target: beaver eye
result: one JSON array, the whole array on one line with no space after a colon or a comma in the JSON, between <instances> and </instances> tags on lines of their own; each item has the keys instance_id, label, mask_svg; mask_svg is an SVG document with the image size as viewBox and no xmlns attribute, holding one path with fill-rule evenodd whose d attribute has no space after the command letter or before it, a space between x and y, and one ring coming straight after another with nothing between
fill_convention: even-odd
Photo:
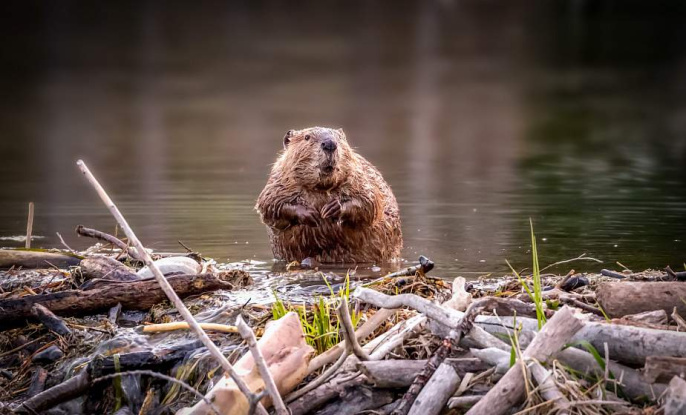
<instances>
[{"instance_id":1,"label":"beaver eye","mask_svg":"<svg viewBox=\"0 0 686 415\"><path fill-rule=\"evenodd\" d=\"M305 140L308 141L309 141L311 137L308 133L308 135L305 135Z\"/></svg>"}]
</instances>

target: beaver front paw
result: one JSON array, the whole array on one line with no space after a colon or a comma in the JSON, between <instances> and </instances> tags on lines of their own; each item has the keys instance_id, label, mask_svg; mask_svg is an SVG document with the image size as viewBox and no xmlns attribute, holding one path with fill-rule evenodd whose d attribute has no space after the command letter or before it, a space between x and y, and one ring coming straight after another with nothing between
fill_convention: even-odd
<instances>
[{"instance_id":1,"label":"beaver front paw","mask_svg":"<svg viewBox=\"0 0 686 415\"><path fill-rule=\"evenodd\" d=\"M324 219L331 218L337 221L340 217L342 212L342 206L339 200L335 199L325 205L321 210L321 217Z\"/></svg>"},{"instance_id":2,"label":"beaver front paw","mask_svg":"<svg viewBox=\"0 0 686 415\"><path fill-rule=\"evenodd\" d=\"M296 205L294 211L294 218L298 224L301 224L314 227L319 225L319 221L320 217L319 213L314 209L300 205Z\"/></svg>"}]
</instances>

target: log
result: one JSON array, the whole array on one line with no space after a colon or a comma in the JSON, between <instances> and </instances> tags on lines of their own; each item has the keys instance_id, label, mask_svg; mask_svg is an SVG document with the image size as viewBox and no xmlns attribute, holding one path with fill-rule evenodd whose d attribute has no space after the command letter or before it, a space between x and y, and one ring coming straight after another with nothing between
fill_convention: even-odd
<instances>
[{"instance_id":1,"label":"log","mask_svg":"<svg viewBox=\"0 0 686 415\"><path fill-rule=\"evenodd\" d=\"M534 361L533 361L528 364L529 370L539 386L539 390L542 398L546 401L552 401L553 407L555 408L554 412L558 415L569 415L570 403L566 397L560 392L552 378L552 373L546 369L539 363Z\"/></svg>"},{"instance_id":2,"label":"log","mask_svg":"<svg viewBox=\"0 0 686 415\"><path fill-rule=\"evenodd\" d=\"M31 310L32 315L38 319L47 329L52 331L56 333L61 336L66 336L71 334L71 330L67 327L63 320L58 317L44 306L40 304L34 304Z\"/></svg>"},{"instance_id":3,"label":"log","mask_svg":"<svg viewBox=\"0 0 686 415\"><path fill-rule=\"evenodd\" d=\"M31 310L34 304L41 304L54 313L61 315L69 315L89 313L108 309L120 303L125 309L146 310L156 304L166 300L166 296L155 279L111 283L104 287L86 291L78 290L69 290L55 293L27 296L0 300L0 322L3 323L32 316ZM179 275L169 277L168 281L179 296L184 297L214 290L223 289L230 290L244 285L250 279L249 274L241 270L232 270L216 274Z\"/></svg>"},{"instance_id":4,"label":"log","mask_svg":"<svg viewBox=\"0 0 686 415\"><path fill-rule=\"evenodd\" d=\"M357 368L361 373L365 375L370 383L379 388L404 388L409 386L422 371L426 365L427 360L381 360L379 361L367 361L358 363ZM477 358L460 358L456 359L448 358L443 362L452 366L458 376L463 377L466 373L473 372L479 372L488 369L487 365Z\"/></svg>"},{"instance_id":5,"label":"log","mask_svg":"<svg viewBox=\"0 0 686 415\"><path fill-rule=\"evenodd\" d=\"M648 356L644 368L644 377L649 382L668 382L675 376L686 377L686 358L682 358L665 356Z\"/></svg>"},{"instance_id":6,"label":"log","mask_svg":"<svg viewBox=\"0 0 686 415\"><path fill-rule=\"evenodd\" d=\"M386 389L382 389L370 388L364 385L359 385L353 388L347 389L338 394L340 398L317 411L317 415L355 415L376 409L393 402L395 395L393 391Z\"/></svg>"},{"instance_id":7,"label":"log","mask_svg":"<svg viewBox=\"0 0 686 415\"><path fill-rule=\"evenodd\" d=\"M358 386L364 384L366 380L365 376L359 376L341 380L342 374L334 377L324 384L296 399L287 406L292 415L304 415L310 413L346 391L354 389Z\"/></svg>"},{"instance_id":8,"label":"log","mask_svg":"<svg viewBox=\"0 0 686 415\"><path fill-rule=\"evenodd\" d=\"M280 319L269 323L266 327L264 334L257 344L273 378L279 393L283 396L292 390L305 378L309 361L314 352L313 348L307 345L300 321L296 313L290 312ZM250 406L245 394L240 391L233 380L223 376L206 396L211 401L225 414L248 414ZM255 362L251 352L246 352L233 367L252 393L265 388L264 382L255 366ZM191 408L184 408L177 413L180 415L202 415L210 413L210 407L205 401L201 401ZM265 406L269 406L270 401L268 396L261 400Z\"/></svg>"},{"instance_id":9,"label":"log","mask_svg":"<svg viewBox=\"0 0 686 415\"><path fill-rule=\"evenodd\" d=\"M620 283L603 283L599 284L596 291L597 301L608 316L615 318L647 311L664 310L667 314L671 314L675 306L680 314L686 314L686 303L681 299L686 299L686 284L678 282L622 282Z\"/></svg>"},{"instance_id":10,"label":"log","mask_svg":"<svg viewBox=\"0 0 686 415\"><path fill-rule=\"evenodd\" d=\"M610 357L615 360L635 365L643 365L647 356L663 356L686 357L686 333L622 325L610 324L603 322L586 321L583 328L573 337L572 341L587 340L598 350L604 350L604 343L608 343ZM506 330L503 325L511 331L513 327L514 319L510 317L477 316L475 324L481 327L491 334L500 335L506 334ZM530 318L516 317L517 326L521 324L523 332L532 331L537 331L537 321Z\"/></svg>"},{"instance_id":11,"label":"log","mask_svg":"<svg viewBox=\"0 0 686 415\"><path fill-rule=\"evenodd\" d=\"M523 353L522 357L525 361L531 359L545 361L567 343L583 326L582 322L575 316L569 307L565 306L557 312L543 327ZM524 397L525 388L522 368L517 364L511 368L495 386L473 407L468 411L466 415L492 415L503 414L520 403Z\"/></svg>"},{"instance_id":12,"label":"log","mask_svg":"<svg viewBox=\"0 0 686 415\"><path fill-rule=\"evenodd\" d=\"M133 281L142 279L132 269L113 258L102 256L95 256L83 259L80 264L81 272L86 279L105 279L117 281Z\"/></svg>"},{"instance_id":13,"label":"log","mask_svg":"<svg viewBox=\"0 0 686 415\"><path fill-rule=\"evenodd\" d=\"M14 267L19 267L29 269L45 269L54 266L60 268L66 268L78 265L81 261L81 257L66 253L58 253L35 249L31 250L9 249L0 249L0 269L8 269Z\"/></svg>"},{"instance_id":14,"label":"log","mask_svg":"<svg viewBox=\"0 0 686 415\"><path fill-rule=\"evenodd\" d=\"M458 387L460 382L460 377L451 364L443 363L436 370L417 397L409 411L408 415L435 415L439 414Z\"/></svg>"},{"instance_id":15,"label":"log","mask_svg":"<svg viewBox=\"0 0 686 415\"><path fill-rule=\"evenodd\" d=\"M665 394L663 407L664 415L683 415L686 411L686 381L676 376L669 382L669 387Z\"/></svg>"}]
</instances>

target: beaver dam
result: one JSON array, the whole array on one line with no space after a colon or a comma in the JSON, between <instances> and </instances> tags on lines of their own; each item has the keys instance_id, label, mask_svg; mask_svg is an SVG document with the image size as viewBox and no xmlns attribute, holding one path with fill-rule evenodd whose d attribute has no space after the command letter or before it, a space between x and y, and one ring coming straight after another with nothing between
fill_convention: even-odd
<instances>
[{"instance_id":1,"label":"beaver dam","mask_svg":"<svg viewBox=\"0 0 686 415\"><path fill-rule=\"evenodd\" d=\"M264 272L251 263L221 264L188 249L186 253L161 253L146 249L84 164L79 165L121 226L127 239L78 225L76 234L98 241L84 252L67 249L34 250L0 249L0 397L2 413L89 414L372 414L686 414L686 272L672 270L635 272L602 269L599 273L578 273L570 269L575 261L597 261L583 256L540 268L532 226L532 267L496 278L491 275L468 281L461 277L449 282L441 277L440 265L423 256L415 264L379 278L358 278L353 269L343 275L312 264L289 263L283 272Z\"/></svg>"}]
</instances>

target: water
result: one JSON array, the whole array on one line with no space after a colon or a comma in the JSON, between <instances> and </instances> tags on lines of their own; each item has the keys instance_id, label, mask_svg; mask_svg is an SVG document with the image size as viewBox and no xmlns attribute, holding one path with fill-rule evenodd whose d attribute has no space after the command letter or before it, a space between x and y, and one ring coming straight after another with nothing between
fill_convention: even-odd
<instances>
[{"instance_id":1,"label":"water","mask_svg":"<svg viewBox=\"0 0 686 415\"><path fill-rule=\"evenodd\" d=\"M400 202L405 240L404 258L413 261L422 253L437 262L436 275L451 277L506 271L505 258L519 268L530 265L529 218L534 220L542 265L586 253L617 269L616 260L636 270L651 267L683 268L686 257L686 56L684 6L672 3L616 2L402 2L389 9L377 2L292 4L276 2L198 5L145 2L103 5L86 1L6 5L0 75L0 236L12 237L24 233L28 201L36 202L35 234L45 237L34 244L59 247L58 231L74 249L91 243L72 232L78 223L113 233L114 221L74 165L82 157L99 178L146 245L161 250L181 250L177 240L219 261L257 260L272 266L266 231L252 208L288 129L317 125L344 127L351 143L381 170ZM600 269L598 264L578 263L574 269ZM0 245L18 246L22 243L4 239Z\"/></svg>"}]
</instances>

